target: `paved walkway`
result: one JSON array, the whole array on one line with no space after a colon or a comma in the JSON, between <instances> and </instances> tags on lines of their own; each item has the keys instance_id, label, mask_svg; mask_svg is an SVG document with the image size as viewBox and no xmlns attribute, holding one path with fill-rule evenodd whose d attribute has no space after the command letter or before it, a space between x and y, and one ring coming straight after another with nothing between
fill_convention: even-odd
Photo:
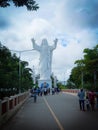
<instances>
[{"instance_id":1,"label":"paved walkway","mask_svg":"<svg viewBox=\"0 0 98 130\"><path fill-rule=\"evenodd\" d=\"M89 111L91 112L86 111L84 112L79 110L78 97L74 95L72 95L65 93L59 93L59 94L43 96L42 97L38 96L36 104L35 102L34 104L33 97L30 97L24 104L14 117L7 122L6 125L4 125L2 129L0 129L1 130L98 130L98 111L93 111L95 112Z\"/></svg>"}]
</instances>

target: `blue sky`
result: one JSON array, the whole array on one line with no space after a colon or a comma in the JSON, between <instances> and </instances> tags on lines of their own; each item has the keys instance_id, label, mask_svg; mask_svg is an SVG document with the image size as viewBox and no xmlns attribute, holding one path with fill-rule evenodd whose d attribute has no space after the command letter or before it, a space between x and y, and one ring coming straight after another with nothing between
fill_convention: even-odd
<instances>
[{"instance_id":1,"label":"blue sky","mask_svg":"<svg viewBox=\"0 0 98 130\"><path fill-rule=\"evenodd\" d=\"M47 38L49 44L52 45L55 38L58 38L58 43L57 47L54 51L53 53L52 72L57 76L58 80L67 80L69 77L71 70L75 65L74 64L75 61L82 58L83 56L83 50L86 48L92 48L96 45L98 44L98 0L91 0L93 1L87 0L47 0L49 1L43 0L36 0L40 7L37 11L32 11L34 12L27 11L26 7L17 8L13 6L13 5L7 8L0 8L0 41L11 50L26 50L34 48L32 47L31 38L34 38L39 45L40 45L43 38ZM37 74L38 73L39 59L39 53L35 51L31 52L28 52L22 53L21 58L23 60L29 61L29 65L32 69L34 64L35 68ZM18 52L17 55L18 57Z\"/></svg>"}]
</instances>

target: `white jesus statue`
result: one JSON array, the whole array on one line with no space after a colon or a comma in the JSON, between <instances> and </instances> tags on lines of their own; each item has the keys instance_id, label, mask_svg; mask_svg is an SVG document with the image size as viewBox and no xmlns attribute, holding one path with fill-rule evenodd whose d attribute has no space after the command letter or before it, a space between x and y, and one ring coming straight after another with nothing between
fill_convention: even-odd
<instances>
[{"instance_id":1,"label":"white jesus statue","mask_svg":"<svg viewBox=\"0 0 98 130\"><path fill-rule=\"evenodd\" d=\"M36 44L34 39L32 39L33 47L35 50L39 51L40 55L39 72L40 70L39 74L40 72L40 78L41 80L50 79L51 73L51 69L52 59L53 51L56 47L57 45L57 41L59 40L55 39L54 42L55 43L51 46L48 45L47 39L43 39L41 45L40 46Z\"/></svg>"}]
</instances>

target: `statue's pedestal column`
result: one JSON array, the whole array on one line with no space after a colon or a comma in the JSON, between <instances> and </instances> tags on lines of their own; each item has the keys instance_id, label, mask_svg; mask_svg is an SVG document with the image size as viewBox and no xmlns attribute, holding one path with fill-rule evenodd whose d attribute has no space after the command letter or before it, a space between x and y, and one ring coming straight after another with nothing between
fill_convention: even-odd
<instances>
[{"instance_id":1,"label":"statue's pedestal column","mask_svg":"<svg viewBox=\"0 0 98 130\"><path fill-rule=\"evenodd\" d=\"M47 83L48 84L48 88L52 88L52 83L51 79L41 80L40 78L38 81L38 86L41 87L42 87L44 83Z\"/></svg>"}]
</instances>

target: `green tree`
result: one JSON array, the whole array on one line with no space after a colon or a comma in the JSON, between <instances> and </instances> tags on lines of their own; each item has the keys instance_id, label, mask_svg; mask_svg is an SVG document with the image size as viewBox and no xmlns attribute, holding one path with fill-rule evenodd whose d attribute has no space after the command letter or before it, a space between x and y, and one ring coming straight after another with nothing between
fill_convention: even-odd
<instances>
[{"instance_id":1,"label":"green tree","mask_svg":"<svg viewBox=\"0 0 98 130\"><path fill-rule=\"evenodd\" d=\"M89 48L84 49L83 54L84 52L84 58L80 60L75 61L76 67L73 68L70 76L69 80L75 83L78 88L81 87L85 87L83 88L98 90L98 45L96 45L93 49L89 49Z\"/></svg>"},{"instance_id":2,"label":"green tree","mask_svg":"<svg viewBox=\"0 0 98 130\"><path fill-rule=\"evenodd\" d=\"M7 47L3 46L0 42L0 98L5 97L3 96L8 96L13 95L19 92L20 88L22 90L20 91L25 91L31 88L32 88L33 84L32 74L32 70L29 68L27 68L28 64L28 62L24 61L18 61L21 59L17 58L16 54L11 54L10 50ZM21 62L21 78L19 75L19 62ZM20 85L19 83L21 83L21 87Z\"/></svg>"},{"instance_id":3,"label":"green tree","mask_svg":"<svg viewBox=\"0 0 98 130\"><path fill-rule=\"evenodd\" d=\"M69 89L73 89L77 87L76 86L72 81L68 80L67 81L66 87Z\"/></svg>"},{"instance_id":4,"label":"green tree","mask_svg":"<svg viewBox=\"0 0 98 130\"><path fill-rule=\"evenodd\" d=\"M98 75L98 45L96 45L93 49L89 49L89 48L84 49L84 54L85 52L84 59L86 68L86 72L88 73L90 78L89 82L91 83L93 88L96 89L98 89L97 83L98 85L98 79L97 81L98 77L97 79Z\"/></svg>"},{"instance_id":5,"label":"green tree","mask_svg":"<svg viewBox=\"0 0 98 130\"><path fill-rule=\"evenodd\" d=\"M28 63L29 62L22 61L21 64L21 71L22 69L21 74L21 91L25 91L32 88L33 86L32 72L32 69L28 68L27 69Z\"/></svg>"},{"instance_id":6,"label":"green tree","mask_svg":"<svg viewBox=\"0 0 98 130\"><path fill-rule=\"evenodd\" d=\"M32 0L0 0L0 7L7 7L11 5L12 3L17 7L26 6L27 8L27 10L32 11L34 10L35 12L39 7L37 3L36 5L36 1Z\"/></svg>"}]
</instances>

